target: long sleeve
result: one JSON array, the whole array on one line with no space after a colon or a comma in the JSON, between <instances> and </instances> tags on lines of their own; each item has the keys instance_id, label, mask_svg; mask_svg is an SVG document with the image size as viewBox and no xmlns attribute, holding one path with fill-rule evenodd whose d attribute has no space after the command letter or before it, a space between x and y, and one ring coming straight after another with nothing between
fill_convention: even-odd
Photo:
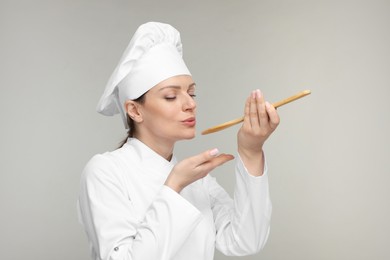
<instances>
[{"instance_id":1,"label":"long sleeve","mask_svg":"<svg viewBox=\"0 0 390 260\"><path fill-rule=\"evenodd\" d=\"M236 162L236 184L234 196L234 200L231 199L224 189L222 189L216 181L212 177L208 185L210 194L212 201L212 209L217 232L216 239L216 246L218 250L227 255L243 255L254 254L260 251L264 246L268 238L270 227L270 220L272 209L269 192L267 167L265 167L263 176L255 177L248 173L239 156Z\"/></svg>"},{"instance_id":2,"label":"long sleeve","mask_svg":"<svg viewBox=\"0 0 390 260\"><path fill-rule=\"evenodd\" d=\"M144 213L137 212L125 186L126 182L121 174L113 174L120 171L117 165L111 162L104 157L98 155L91 159L85 168L81 180L80 195L78 200L80 216L92 248L92 256L95 260L99 259L110 260L123 259L142 260L171 259L180 248L182 244L201 220L201 214L196 208L178 194L166 186L161 185L154 198Z\"/></svg>"}]
</instances>

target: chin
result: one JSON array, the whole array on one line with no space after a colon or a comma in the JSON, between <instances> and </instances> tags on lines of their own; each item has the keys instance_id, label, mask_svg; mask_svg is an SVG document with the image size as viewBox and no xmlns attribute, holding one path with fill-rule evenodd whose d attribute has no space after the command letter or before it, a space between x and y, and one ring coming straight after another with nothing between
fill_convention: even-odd
<instances>
[{"instance_id":1,"label":"chin","mask_svg":"<svg viewBox=\"0 0 390 260\"><path fill-rule=\"evenodd\" d=\"M188 140L194 139L195 138L195 134L190 137L186 138Z\"/></svg>"},{"instance_id":2,"label":"chin","mask_svg":"<svg viewBox=\"0 0 390 260\"><path fill-rule=\"evenodd\" d=\"M196 136L195 131L194 129L194 131L190 133L189 131L189 133L185 133L182 137L183 138L181 139L188 140L195 138L195 134Z\"/></svg>"}]
</instances>

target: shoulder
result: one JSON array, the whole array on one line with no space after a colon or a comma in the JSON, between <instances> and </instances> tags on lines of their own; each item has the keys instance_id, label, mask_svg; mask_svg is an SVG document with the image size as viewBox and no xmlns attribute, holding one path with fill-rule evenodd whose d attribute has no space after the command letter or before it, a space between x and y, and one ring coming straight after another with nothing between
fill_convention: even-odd
<instances>
[{"instance_id":1,"label":"shoulder","mask_svg":"<svg viewBox=\"0 0 390 260\"><path fill-rule=\"evenodd\" d=\"M107 152L100 154L96 154L89 160L85 166L83 171L82 178L86 180L90 180L107 179L105 180L112 179L110 180L118 179L122 179L122 175L126 172L126 168L124 162L125 158L126 158L124 149L118 149L111 152Z\"/></svg>"},{"instance_id":2,"label":"shoulder","mask_svg":"<svg viewBox=\"0 0 390 260\"><path fill-rule=\"evenodd\" d=\"M106 153L94 155L87 163L84 169L84 172L88 172L98 170L110 169L114 169L117 167L116 163L117 159L114 157L112 152L106 152Z\"/></svg>"}]
</instances>

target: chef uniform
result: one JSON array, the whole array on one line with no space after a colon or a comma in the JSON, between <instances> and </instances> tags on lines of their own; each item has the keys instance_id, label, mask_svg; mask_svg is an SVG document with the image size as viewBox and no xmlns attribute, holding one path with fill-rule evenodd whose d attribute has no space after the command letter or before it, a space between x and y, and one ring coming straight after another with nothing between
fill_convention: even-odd
<instances>
[{"instance_id":1,"label":"chef uniform","mask_svg":"<svg viewBox=\"0 0 390 260\"><path fill-rule=\"evenodd\" d=\"M136 138L129 138L124 146L114 151L96 155L87 163L81 178L78 206L80 220L84 227L89 241L92 258L96 260L131 260L213 260L215 247L226 255L246 255L256 253L262 249L269 235L269 227L272 208L269 195L267 168L265 167L263 175L256 177L249 174L238 154L235 164L236 186L233 201L223 188L209 175L187 186L179 194L163 184L177 161L175 155L169 162ZM164 79L177 75L190 75L182 59L180 35L171 25L156 23L148 23L139 27L112 76L98 105L98 111L107 115L121 113L123 119L127 118L122 105L126 99L135 99ZM144 80L146 69L153 75ZM161 61L167 66L161 68Z\"/></svg>"}]
</instances>

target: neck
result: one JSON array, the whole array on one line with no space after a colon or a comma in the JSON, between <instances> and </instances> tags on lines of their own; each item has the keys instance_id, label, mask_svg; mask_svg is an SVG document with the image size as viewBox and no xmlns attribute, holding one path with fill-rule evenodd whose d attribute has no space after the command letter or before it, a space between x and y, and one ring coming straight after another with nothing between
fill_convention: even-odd
<instances>
[{"instance_id":1,"label":"neck","mask_svg":"<svg viewBox=\"0 0 390 260\"><path fill-rule=\"evenodd\" d=\"M168 161L172 160L174 146L174 142L160 139L153 139L140 135L134 135L135 139L136 138L146 145L158 154L164 158Z\"/></svg>"}]
</instances>

